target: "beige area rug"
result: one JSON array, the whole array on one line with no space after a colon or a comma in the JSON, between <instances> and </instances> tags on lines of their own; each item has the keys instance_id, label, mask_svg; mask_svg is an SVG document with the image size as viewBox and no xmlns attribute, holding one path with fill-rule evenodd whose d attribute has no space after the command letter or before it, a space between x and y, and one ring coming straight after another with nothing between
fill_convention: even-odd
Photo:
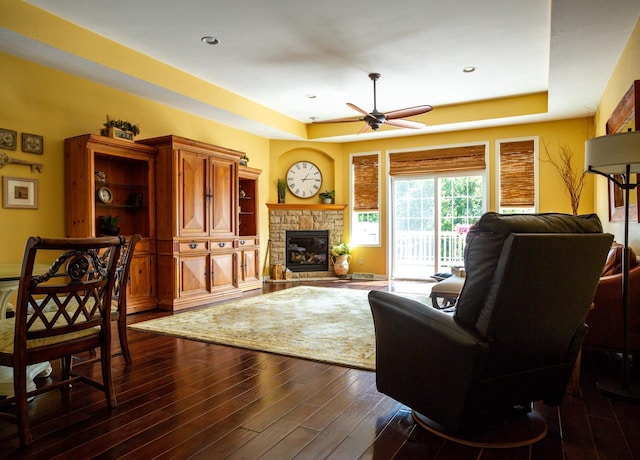
<instances>
[{"instance_id":1,"label":"beige area rug","mask_svg":"<svg viewBox=\"0 0 640 460\"><path fill-rule=\"evenodd\" d=\"M375 338L373 321L367 297L369 290L299 286L262 295L129 325L130 329L161 334L308 359L366 370L375 370ZM426 303L428 302L428 294L396 293Z\"/></svg>"}]
</instances>

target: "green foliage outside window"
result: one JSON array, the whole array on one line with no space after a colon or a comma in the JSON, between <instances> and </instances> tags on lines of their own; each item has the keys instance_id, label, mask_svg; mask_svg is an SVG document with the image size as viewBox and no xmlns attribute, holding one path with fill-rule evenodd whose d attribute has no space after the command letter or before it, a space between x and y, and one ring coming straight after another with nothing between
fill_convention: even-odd
<instances>
[{"instance_id":1,"label":"green foliage outside window","mask_svg":"<svg viewBox=\"0 0 640 460\"><path fill-rule=\"evenodd\" d=\"M379 213L377 212L361 212L357 214L358 218L358 222L365 222L378 223L379 221Z\"/></svg>"}]
</instances>

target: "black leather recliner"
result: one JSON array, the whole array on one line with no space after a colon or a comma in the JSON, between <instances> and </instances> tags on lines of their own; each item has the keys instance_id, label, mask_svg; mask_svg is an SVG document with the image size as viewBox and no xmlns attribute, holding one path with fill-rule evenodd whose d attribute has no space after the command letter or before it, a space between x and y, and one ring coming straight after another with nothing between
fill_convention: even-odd
<instances>
[{"instance_id":1,"label":"black leather recliner","mask_svg":"<svg viewBox=\"0 0 640 460\"><path fill-rule=\"evenodd\" d=\"M603 232L597 215L575 216L562 214L504 215L485 213L469 233L465 253L466 281L458 299L455 313L448 314L413 300L380 291L369 292L369 301L375 322L377 387L380 391L410 407L418 421L429 424L436 431L455 438L461 437L492 421L502 420L516 407L531 408L532 402L541 400L552 406L561 402L581 345L588 328L584 325L613 236Z\"/></svg>"}]
</instances>

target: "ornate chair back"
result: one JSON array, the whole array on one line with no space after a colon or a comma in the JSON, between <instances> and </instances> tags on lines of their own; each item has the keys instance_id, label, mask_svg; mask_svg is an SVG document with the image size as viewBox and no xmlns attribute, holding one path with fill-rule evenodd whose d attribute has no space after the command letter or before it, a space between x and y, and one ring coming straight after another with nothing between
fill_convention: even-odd
<instances>
[{"instance_id":1,"label":"ornate chair back","mask_svg":"<svg viewBox=\"0 0 640 460\"><path fill-rule=\"evenodd\" d=\"M61 387L69 388L69 384L77 380L82 380L103 391L109 407L116 407L116 402L111 379L111 331L110 324L112 295L116 278L117 264L125 239L121 237L55 239L36 237L30 237L27 242L24 255L14 321L2 321L0 328L13 328L13 338L0 345L0 365L12 367L14 376L14 396L0 402L0 407L15 402L17 410L14 418L17 423L21 445L27 445L31 443L27 403L32 396ZM32 391L27 390L26 366L61 358L61 375L59 380ZM71 356L96 349L101 349L102 375L101 382L87 376L73 373ZM33 268L46 262L49 266L48 270L36 273ZM11 335L6 329L0 336L6 338Z\"/></svg>"}]
</instances>

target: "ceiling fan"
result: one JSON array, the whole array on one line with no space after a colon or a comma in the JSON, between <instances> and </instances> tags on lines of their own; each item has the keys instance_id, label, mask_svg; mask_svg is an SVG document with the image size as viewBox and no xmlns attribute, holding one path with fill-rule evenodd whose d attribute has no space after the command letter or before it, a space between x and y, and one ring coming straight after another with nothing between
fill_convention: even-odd
<instances>
[{"instance_id":1,"label":"ceiling fan","mask_svg":"<svg viewBox=\"0 0 640 460\"><path fill-rule=\"evenodd\" d=\"M425 127L425 124L403 119L432 111L433 107L429 105L422 105L383 113L377 110L376 103L376 81L382 76L378 73L371 73L367 76L373 81L373 87L374 107L372 111L368 112L351 103L346 103L349 107L363 115L359 117L342 118L329 120L313 121L315 124L365 121L366 123L357 134L363 133L371 129L375 131L383 124L404 128L419 129Z\"/></svg>"}]
</instances>

